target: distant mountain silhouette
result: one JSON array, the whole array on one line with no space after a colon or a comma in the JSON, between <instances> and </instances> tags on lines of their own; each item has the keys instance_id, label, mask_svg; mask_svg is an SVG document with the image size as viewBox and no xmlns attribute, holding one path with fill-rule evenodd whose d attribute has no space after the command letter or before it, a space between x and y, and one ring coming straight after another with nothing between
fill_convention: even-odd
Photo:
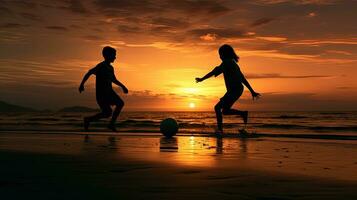
<instances>
[{"instance_id":1,"label":"distant mountain silhouette","mask_svg":"<svg viewBox=\"0 0 357 200\"><path fill-rule=\"evenodd\" d=\"M32 108L20 106L12 104L2 101L0 101L0 112L34 112L38 111Z\"/></svg>"},{"instance_id":2,"label":"distant mountain silhouette","mask_svg":"<svg viewBox=\"0 0 357 200\"><path fill-rule=\"evenodd\" d=\"M66 107L59 110L58 112L96 112L99 110L83 106L72 106L70 107Z\"/></svg>"}]
</instances>

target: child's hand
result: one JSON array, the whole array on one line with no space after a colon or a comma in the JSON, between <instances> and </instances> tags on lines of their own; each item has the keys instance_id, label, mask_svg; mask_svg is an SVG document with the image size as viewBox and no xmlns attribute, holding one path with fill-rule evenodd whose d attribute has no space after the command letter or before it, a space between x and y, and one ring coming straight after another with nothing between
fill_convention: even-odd
<instances>
[{"instance_id":1,"label":"child's hand","mask_svg":"<svg viewBox=\"0 0 357 200\"><path fill-rule=\"evenodd\" d=\"M84 85L81 84L79 87L79 91L80 93L84 91Z\"/></svg>"},{"instance_id":2,"label":"child's hand","mask_svg":"<svg viewBox=\"0 0 357 200\"><path fill-rule=\"evenodd\" d=\"M128 89L125 87L122 88L124 93L127 94L128 93Z\"/></svg>"},{"instance_id":3,"label":"child's hand","mask_svg":"<svg viewBox=\"0 0 357 200\"><path fill-rule=\"evenodd\" d=\"M252 94L253 101L259 99L261 95L260 94L253 91L251 94Z\"/></svg>"},{"instance_id":4,"label":"child's hand","mask_svg":"<svg viewBox=\"0 0 357 200\"><path fill-rule=\"evenodd\" d=\"M197 83L204 81L200 78L196 78L195 77L196 83Z\"/></svg>"}]
</instances>

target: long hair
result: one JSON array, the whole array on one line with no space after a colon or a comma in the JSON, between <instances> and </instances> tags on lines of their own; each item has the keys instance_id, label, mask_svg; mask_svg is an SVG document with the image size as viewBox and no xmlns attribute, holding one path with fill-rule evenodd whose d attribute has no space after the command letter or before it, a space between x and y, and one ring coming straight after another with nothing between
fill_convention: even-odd
<instances>
[{"instance_id":1,"label":"long hair","mask_svg":"<svg viewBox=\"0 0 357 200\"><path fill-rule=\"evenodd\" d=\"M237 62L238 62L239 56L237 55L232 47L233 46L227 45L229 44L226 44L222 45L219 49L219 53L220 57L222 60L225 59L233 59Z\"/></svg>"}]
</instances>

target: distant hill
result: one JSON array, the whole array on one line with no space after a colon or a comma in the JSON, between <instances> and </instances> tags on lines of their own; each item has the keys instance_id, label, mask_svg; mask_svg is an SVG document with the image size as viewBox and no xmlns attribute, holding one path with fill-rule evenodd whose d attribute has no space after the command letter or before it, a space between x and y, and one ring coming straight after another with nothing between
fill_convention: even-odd
<instances>
[{"instance_id":1,"label":"distant hill","mask_svg":"<svg viewBox=\"0 0 357 200\"><path fill-rule=\"evenodd\" d=\"M70 107L66 107L59 110L58 112L96 112L99 110L91 108L82 106L72 106Z\"/></svg>"},{"instance_id":2,"label":"distant hill","mask_svg":"<svg viewBox=\"0 0 357 200\"><path fill-rule=\"evenodd\" d=\"M34 112L38 111L32 108L20 106L12 104L2 101L0 101L0 112Z\"/></svg>"}]
</instances>

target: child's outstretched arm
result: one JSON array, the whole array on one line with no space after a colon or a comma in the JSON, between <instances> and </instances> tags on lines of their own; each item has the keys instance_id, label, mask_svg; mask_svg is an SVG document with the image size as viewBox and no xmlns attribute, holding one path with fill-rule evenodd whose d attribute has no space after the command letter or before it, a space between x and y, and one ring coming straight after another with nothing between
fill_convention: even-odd
<instances>
[{"instance_id":1,"label":"child's outstretched arm","mask_svg":"<svg viewBox=\"0 0 357 200\"><path fill-rule=\"evenodd\" d=\"M196 77L198 78L195 78L195 79L197 83L201 82L213 76L217 76L223 72L220 66L219 66L215 68L210 72L203 77L201 78Z\"/></svg>"},{"instance_id":2,"label":"child's outstretched arm","mask_svg":"<svg viewBox=\"0 0 357 200\"><path fill-rule=\"evenodd\" d=\"M79 87L79 91L80 93L84 91L84 85L85 83L92 74L94 74L94 68L93 68L87 72L84 76L81 82Z\"/></svg>"},{"instance_id":3,"label":"child's outstretched arm","mask_svg":"<svg viewBox=\"0 0 357 200\"><path fill-rule=\"evenodd\" d=\"M113 81L112 82L117 85L121 87L122 87L124 93L127 94L128 92L128 90L125 85L121 83L121 82L117 80L116 76L114 74Z\"/></svg>"},{"instance_id":4,"label":"child's outstretched arm","mask_svg":"<svg viewBox=\"0 0 357 200\"><path fill-rule=\"evenodd\" d=\"M258 99L261 95L258 93L254 91L254 90L249 83L242 72L241 73L241 78L242 82L249 90L250 91L254 101L254 99Z\"/></svg>"}]
</instances>

